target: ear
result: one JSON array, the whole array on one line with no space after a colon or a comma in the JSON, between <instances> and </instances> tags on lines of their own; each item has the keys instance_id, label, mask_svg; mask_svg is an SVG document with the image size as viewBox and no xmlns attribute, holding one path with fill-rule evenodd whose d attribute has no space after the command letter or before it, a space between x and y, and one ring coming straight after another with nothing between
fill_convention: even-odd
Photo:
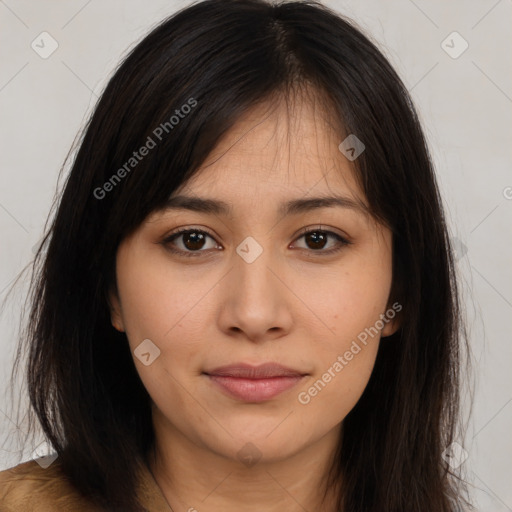
<instances>
[{"instance_id":1,"label":"ear","mask_svg":"<svg viewBox=\"0 0 512 512\"><path fill-rule=\"evenodd\" d=\"M387 337L395 334L402 325L402 314L400 313L402 310L402 306L399 302L395 302L388 307L385 313L384 327L381 332L381 337Z\"/></svg>"},{"instance_id":2,"label":"ear","mask_svg":"<svg viewBox=\"0 0 512 512\"><path fill-rule=\"evenodd\" d=\"M107 299L110 311L111 317L111 322L114 328L120 332L125 332L124 323L122 317L120 301L119 299L117 290L113 287L109 290Z\"/></svg>"}]
</instances>

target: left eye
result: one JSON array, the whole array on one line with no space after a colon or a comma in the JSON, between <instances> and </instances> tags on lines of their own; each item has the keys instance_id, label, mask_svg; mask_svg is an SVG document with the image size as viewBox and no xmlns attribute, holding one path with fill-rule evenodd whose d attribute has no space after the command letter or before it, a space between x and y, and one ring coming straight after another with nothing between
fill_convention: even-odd
<instances>
[{"instance_id":1,"label":"left eye","mask_svg":"<svg viewBox=\"0 0 512 512\"><path fill-rule=\"evenodd\" d=\"M161 242L170 252L185 256L199 256L201 252L206 252L204 245L207 238L214 239L210 234L203 230L187 228L179 230L171 234ZM347 245L352 243L334 232L321 229L313 229L301 233L297 240L304 238L308 247L304 248L312 253L316 252L325 255L337 252ZM327 244L328 239L332 239L333 237L336 242L333 249L323 250ZM180 245L174 242L180 239L182 248L175 249L172 246ZM214 249L217 247L214 243L212 247L206 249Z\"/></svg>"},{"instance_id":2,"label":"left eye","mask_svg":"<svg viewBox=\"0 0 512 512\"><path fill-rule=\"evenodd\" d=\"M309 247L313 252L320 252L324 254L331 254L339 251L345 246L350 244L350 242L341 236L333 232L320 229L313 229L315 230L304 231L298 239L305 238L306 242L313 245ZM334 238L337 242L332 249L322 250L326 245L326 241L330 238Z\"/></svg>"}]
</instances>

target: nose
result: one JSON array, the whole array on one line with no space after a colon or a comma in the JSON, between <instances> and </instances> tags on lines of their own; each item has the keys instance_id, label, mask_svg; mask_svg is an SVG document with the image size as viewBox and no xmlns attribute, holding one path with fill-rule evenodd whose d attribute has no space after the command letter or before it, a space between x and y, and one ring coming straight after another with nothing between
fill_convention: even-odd
<instances>
[{"instance_id":1,"label":"nose","mask_svg":"<svg viewBox=\"0 0 512 512\"><path fill-rule=\"evenodd\" d=\"M292 313L293 301L298 301L289 286L284 266L279 264L279 258L275 257L275 252L268 248L264 249L262 244L258 243L254 238L249 237L239 245L233 257L233 266L224 280L220 293L219 314L220 328L228 335L247 339L253 342L260 342L271 339L276 339L286 335L292 327Z\"/></svg>"}]
</instances>

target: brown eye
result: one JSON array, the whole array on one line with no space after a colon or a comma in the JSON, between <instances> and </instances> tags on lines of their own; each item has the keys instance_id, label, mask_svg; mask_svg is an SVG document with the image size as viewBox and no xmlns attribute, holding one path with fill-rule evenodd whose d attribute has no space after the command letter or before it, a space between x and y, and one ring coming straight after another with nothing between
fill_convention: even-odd
<instances>
[{"instance_id":1,"label":"brown eye","mask_svg":"<svg viewBox=\"0 0 512 512\"><path fill-rule=\"evenodd\" d=\"M183 234L183 244L187 249L194 250L198 250L202 248L204 244L205 240L204 234L199 232L188 232Z\"/></svg>"},{"instance_id":2,"label":"brown eye","mask_svg":"<svg viewBox=\"0 0 512 512\"><path fill-rule=\"evenodd\" d=\"M313 231L303 236L305 239L310 249L320 249L324 248L327 243L329 236L325 232ZM313 245L309 245L310 243Z\"/></svg>"},{"instance_id":3,"label":"brown eye","mask_svg":"<svg viewBox=\"0 0 512 512\"><path fill-rule=\"evenodd\" d=\"M165 238L162 243L172 252L187 256L199 256L201 252L206 252L204 249L207 244L207 238L214 239L207 232L197 229L182 229ZM217 248L216 244L213 244L213 247L206 247L206 249ZM173 246L178 246L178 249L173 248ZM179 243L174 242L178 240Z\"/></svg>"},{"instance_id":4,"label":"brown eye","mask_svg":"<svg viewBox=\"0 0 512 512\"><path fill-rule=\"evenodd\" d=\"M351 243L347 240L336 233L320 229L315 229L313 230L306 231L297 239L304 238L306 245L306 249L309 249L309 252L315 252L320 253L317 255L328 255L339 251ZM335 239L334 247L324 250L324 249L329 243L329 241Z\"/></svg>"}]
</instances>

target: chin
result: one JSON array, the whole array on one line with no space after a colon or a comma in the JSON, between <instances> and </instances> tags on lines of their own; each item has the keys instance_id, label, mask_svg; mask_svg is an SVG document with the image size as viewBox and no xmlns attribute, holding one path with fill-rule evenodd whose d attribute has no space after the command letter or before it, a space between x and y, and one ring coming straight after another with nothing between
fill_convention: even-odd
<instances>
[{"instance_id":1,"label":"chin","mask_svg":"<svg viewBox=\"0 0 512 512\"><path fill-rule=\"evenodd\" d=\"M219 442L216 446L211 446L212 451L217 452L228 458L241 462L251 468L257 462L265 462L272 463L287 459L299 451L305 444L305 440L299 438L292 433L285 430L278 432L279 427L273 431L265 427L252 434L247 430L241 431L237 434L233 433L233 437L228 440L223 436L223 440ZM274 428L280 423L274 423ZM210 446L211 438L207 441ZM254 427L250 431L254 431Z\"/></svg>"}]
</instances>

